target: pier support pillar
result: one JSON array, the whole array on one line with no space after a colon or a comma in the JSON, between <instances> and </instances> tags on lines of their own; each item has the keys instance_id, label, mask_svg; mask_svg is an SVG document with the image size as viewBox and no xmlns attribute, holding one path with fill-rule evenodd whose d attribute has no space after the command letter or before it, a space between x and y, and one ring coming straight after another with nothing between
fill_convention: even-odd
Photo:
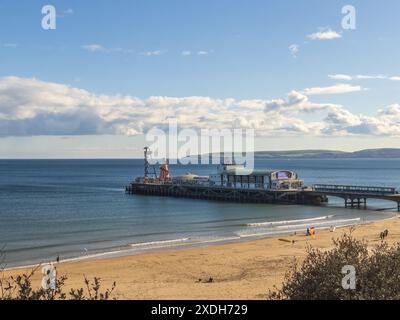
<instances>
[{"instance_id":1,"label":"pier support pillar","mask_svg":"<svg viewBox=\"0 0 400 320\"><path fill-rule=\"evenodd\" d=\"M367 198L344 198L345 209L346 208L357 208L359 209L364 208L362 209L367 209ZM399 201L398 206L399 212L400 210L400 203Z\"/></svg>"}]
</instances>

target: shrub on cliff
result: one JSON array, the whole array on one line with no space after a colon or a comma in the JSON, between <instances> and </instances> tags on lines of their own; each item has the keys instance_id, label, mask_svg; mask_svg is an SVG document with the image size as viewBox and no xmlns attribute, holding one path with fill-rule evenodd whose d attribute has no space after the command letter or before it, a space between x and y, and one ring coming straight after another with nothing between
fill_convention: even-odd
<instances>
[{"instance_id":1,"label":"shrub on cliff","mask_svg":"<svg viewBox=\"0 0 400 320\"><path fill-rule=\"evenodd\" d=\"M301 264L294 264L286 275L281 288L269 292L268 297L272 299L313 300L355 300L400 299L400 243L389 246L385 241L369 252L367 242L355 239L351 234L333 241L335 247L331 250L323 251L311 247L307 247L307 256Z\"/></svg>"}]
</instances>

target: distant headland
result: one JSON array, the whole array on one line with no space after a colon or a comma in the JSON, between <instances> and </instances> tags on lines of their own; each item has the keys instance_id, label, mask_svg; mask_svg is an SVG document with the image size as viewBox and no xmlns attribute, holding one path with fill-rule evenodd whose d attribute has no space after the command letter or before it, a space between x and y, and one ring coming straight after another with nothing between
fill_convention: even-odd
<instances>
[{"instance_id":1,"label":"distant headland","mask_svg":"<svg viewBox=\"0 0 400 320\"><path fill-rule=\"evenodd\" d=\"M306 150L284 151L259 151L255 152L255 157L258 158L315 158L321 159L322 158L331 159L364 158L378 159L391 158L400 158L400 148L379 148L377 149L367 149L351 152L328 150Z\"/></svg>"},{"instance_id":2,"label":"distant headland","mask_svg":"<svg viewBox=\"0 0 400 320\"><path fill-rule=\"evenodd\" d=\"M256 159L396 159L400 159L400 148L378 148L376 149L367 149L351 152L333 150L313 149L305 150L273 151L256 151L254 155ZM195 155L190 157L196 157Z\"/></svg>"}]
</instances>

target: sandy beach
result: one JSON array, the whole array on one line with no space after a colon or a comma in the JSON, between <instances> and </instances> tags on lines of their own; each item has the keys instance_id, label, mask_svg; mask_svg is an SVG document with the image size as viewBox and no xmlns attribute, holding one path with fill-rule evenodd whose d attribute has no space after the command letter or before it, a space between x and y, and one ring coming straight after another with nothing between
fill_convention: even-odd
<instances>
[{"instance_id":1,"label":"sandy beach","mask_svg":"<svg viewBox=\"0 0 400 320\"><path fill-rule=\"evenodd\" d=\"M84 275L89 278L98 277L102 279L104 287L110 287L114 280L117 284L114 297L118 299L265 299L267 290L280 285L286 272L295 259L301 260L305 256L307 244L322 249L328 249L332 247L332 238L336 238L349 231L350 227L344 227L332 232L325 230L317 230L316 239L311 239L303 235L295 235L219 245L213 245L205 247L145 253L138 255L113 258L60 263L57 265L58 275L67 275L66 288L73 287L82 287ZM380 242L379 233L386 229L390 230L387 241L391 243L400 241L400 220L398 216L393 218L357 226L352 234L357 238L368 240L369 246L373 247ZM31 269L14 269L3 272L5 277L27 272ZM34 286L38 286L42 275L38 272L33 279ZM214 279L211 283L205 283L210 277Z\"/></svg>"}]
</instances>

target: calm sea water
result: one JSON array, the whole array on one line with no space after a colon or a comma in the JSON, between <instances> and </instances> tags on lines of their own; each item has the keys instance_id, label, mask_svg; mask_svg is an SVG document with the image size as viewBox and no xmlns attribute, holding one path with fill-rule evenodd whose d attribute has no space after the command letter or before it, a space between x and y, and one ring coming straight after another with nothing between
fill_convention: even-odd
<instances>
[{"instance_id":1,"label":"calm sea water","mask_svg":"<svg viewBox=\"0 0 400 320\"><path fill-rule=\"evenodd\" d=\"M24 265L53 260L59 255L62 259L109 254L131 254L146 250L238 240L296 231L303 232L310 223L318 228L334 225L344 225L385 218L393 215L395 203L375 201L370 203L370 211L344 209L342 201L333 199L327 207L231 203L199 200L129 195L124 194L124 188L135 176L142 175L142 160L0 160L0 246L5 245L7 267ZM307 184L320 183L371 185L400 187L400 160L338 160L256 160L256 168L295 169ZM198 166L171 166L172 175L177 175L190 171L204 176L215 171L215 166Z\"/></svg>"}]
</instances>

